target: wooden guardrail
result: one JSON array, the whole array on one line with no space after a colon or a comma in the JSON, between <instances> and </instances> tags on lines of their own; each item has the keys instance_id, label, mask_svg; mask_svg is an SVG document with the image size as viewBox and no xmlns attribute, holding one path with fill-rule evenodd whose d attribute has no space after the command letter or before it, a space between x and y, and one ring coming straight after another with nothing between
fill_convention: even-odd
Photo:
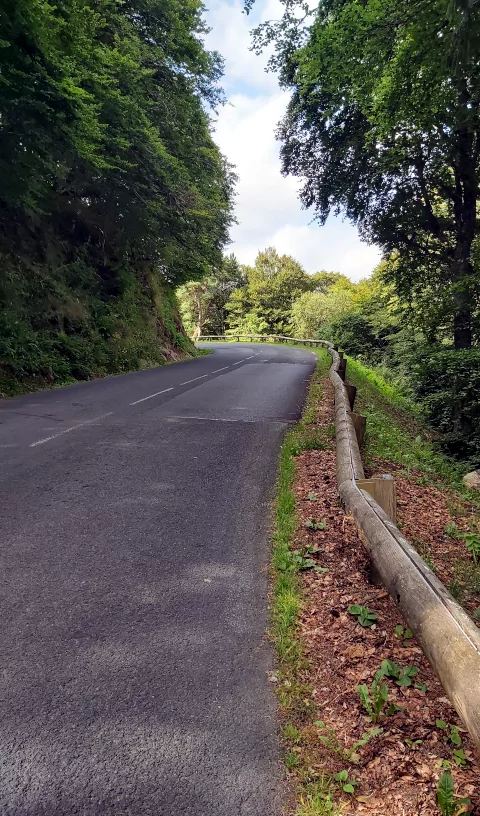
<instances>
[{"instance_id":1,"label":"wooden guardrail","mask_svg":"<svg viewBox=\"0 0 480 816\"><path fill-rule=\"evenodd\" d=\"M365 418L353 411L356 391L355 387L345 382L347 362L342 354L330 341L239 334L234 337L258 341L286 342L326 347L332 358L330 377L334 388L337 461L337 485L339 496L345 508L354 518L371 560L372 579L383 584L395 602L441 682L448 696L476 743L480 746L480 631L401 533L396 525L395 486L393 478L386 473L371 479L365 479L360 447L366 424ZM231 339L224 336L204 336L197 339Z\"/></svg>"},{"instance_id":2,"label":"wooden guardrail","mask_svg":"<svg viewBox=\"0 0 480 816\"><path fill-rule=\"evenodd\" d=\"M302 339L276 335L264 335L242 334L233 334L231 335L201 335L197 338L193 338L195 342L202 341L218 340L223 341L234 341L239 342L243 340L259 342L270 342L274 343L279 342L296 343L309 346L318 346L325 345L325 341L312 339Z\"/></svg>"}]
</instances>

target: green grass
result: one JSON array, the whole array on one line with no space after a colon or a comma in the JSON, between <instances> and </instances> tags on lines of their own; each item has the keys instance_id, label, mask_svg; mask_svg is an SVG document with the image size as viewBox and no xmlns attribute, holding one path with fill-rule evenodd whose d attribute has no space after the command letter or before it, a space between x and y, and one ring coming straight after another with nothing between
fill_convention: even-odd
<instances>
[{"instance_id":1,"label":"green grass","mask_svg":"<svg viewBox=\"0 0 480 816\"><path fill-rule=\"evenodd\" d=\"M283 729L284 761L289 771L295 771L299 785L299 801L296 816L340 816L341 811L331 797L331 782L327 777L319 779L312 774L307 752L297 752L292 749L302 743L302 726L312 723L315 715L315 706L311 699L311 691L305 679L306 660L299 635L298 615L301 608L301 590L298 570L291 556L291 546L296 527L295 502L293 487L295 472L295 457L304 450L331 447L333 443L331 433L320 434L313 426L316 407L323 396L322 379L328 375L331 358L324 349L314 349L318 361L317 368L311 383L303 416L298 425L287 433L281 450L278 476L272 556L273 594L271 606L271 633L276 649L278 665L278 696L281 707L289 718Z\"/></svg>"},{"instance_id":2,"label":"green grass","mask_svg":"<svg viewBox=\"0 0 480 816\"><path fill-rule=\"evenodd\" d=\"M367 428L364 455L367 466L374 456L402 465L406 471L416 470L424 474L425 481L451 487L469 498L476 498L462 485L461 478L466 468L454 460L438 452L433 441L429 439L429 433L423 424L418 407L402 394L397 386L387 382L379 373L348 357L347 379L358 388L355 410L367 416Z\"/></svg>"}]
</instances>

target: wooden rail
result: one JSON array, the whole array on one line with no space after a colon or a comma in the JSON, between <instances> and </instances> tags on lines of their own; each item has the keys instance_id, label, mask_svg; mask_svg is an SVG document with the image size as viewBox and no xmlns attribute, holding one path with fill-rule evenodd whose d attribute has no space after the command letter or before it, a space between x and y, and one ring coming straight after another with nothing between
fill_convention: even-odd
<instances>
[{"instance_id":1,"label":"wooden rail","mask_svg":"<svg viewBox=\"0 0 480 816\"><path fill-rule=\"evenodd\" d=\"M372 479L365 479L360 448L366 424L365 418L353 411L356 389L345 382L347 363L342 353L329 341L291 338L275 335L238 335L233 338L269 342L284 342L305 345L326 347L332 357L330 376L334 389L338 492L345 509L354 517L362 539L370 555L373 578L384 585L395 602L441 682L448 696L476 743L480 746L480 631L401 533L395 522L395 487L393 479L386 473ZM232 340L231 336L201 336L199 340Z\"/></svg>"}]
</instances>

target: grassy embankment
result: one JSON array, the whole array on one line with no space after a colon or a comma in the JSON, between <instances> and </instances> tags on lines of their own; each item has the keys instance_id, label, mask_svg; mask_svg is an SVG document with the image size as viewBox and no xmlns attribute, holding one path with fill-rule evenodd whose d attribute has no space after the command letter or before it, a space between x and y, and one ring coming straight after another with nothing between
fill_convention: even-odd
<instances>
[{"instance_id":1,"label":"grassy embankment","mask_svg":"<svg viewBox=\"0 0 480 816\"><path fill-rule=\"evenodd\" d=\"M388 383L375 371L349 358L347 370L349 380L358 387L356 410L367 416L364 458L366 469L371 472L380 466L395 472L399 497L399 525L430 567L436 572L452 593L476 619L480 620L480 493L466 489L461 478L470 467L439 452L434 433L423 425L418 409L408 401L394 385Z\"/></svg>"}]
</instances>

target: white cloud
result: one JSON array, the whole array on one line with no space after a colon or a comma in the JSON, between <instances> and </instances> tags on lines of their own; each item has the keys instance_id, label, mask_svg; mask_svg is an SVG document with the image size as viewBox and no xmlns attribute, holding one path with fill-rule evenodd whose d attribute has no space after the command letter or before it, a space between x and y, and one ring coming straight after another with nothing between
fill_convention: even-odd
<instances>
[{"instance_id":1,"label":"white cloud","mask_svg":"<svg viewBox=\"0 0 480 816\"><path fill-rule=\"evenodd\" d=\"M274 132L286 109L289 95L280 90L274 76L265 72L266 56L257 57L250 50L250 29L260 21L280 17L282 6L278 0L257 3L254 15L242 15L243 0L212 0L206 19L213 29L207 38L207 47L220 51L226 60L224 84L229 101L217 114L215 138L223 152L236 167L239 177L236 215L239 223L232 230L232 245L228 248L244 263L252 263L258 251L270 245L297 258L309 273L322 269L340 271L356 280L370 273L380 258L379 251L360 242L356 228L332 216L324 227L311 223L313 212L302 211L298 196L301 180L290 177L284 178L280 171L279 144L275 139Z\"/></svg>"}]
</instances>

